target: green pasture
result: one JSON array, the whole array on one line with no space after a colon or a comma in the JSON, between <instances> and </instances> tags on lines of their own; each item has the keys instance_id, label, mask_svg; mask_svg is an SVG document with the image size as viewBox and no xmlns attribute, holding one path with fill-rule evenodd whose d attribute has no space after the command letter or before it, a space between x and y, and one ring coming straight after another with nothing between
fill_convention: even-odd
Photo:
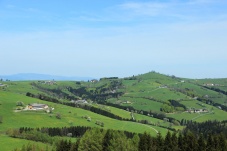
<instances>
[{"instance_id":1,"label":"green pasture","mask_svg":"<svg viewBox=\"0 0 227 151\"><path fill-rule=\"evenodd\" d=\"M183 119L190 120L191 120L196 117L200 115L201 114L195 113L182 112L180 113L174 113L166 114L167 117L171 117L176 119L180 121Z\"/></svg>"},{"instance_id":2,"label":"green pasture","mask_svg":"<svg viewBox=\"0 0 227 151\"><path fill-rule=\"evenodd\" d=\"M197 101L199 100L194 100L190 99L192 100L184 100L179 102L187 107L187 108L191 108L200 109L206 108L206 104L202 102Z\"/></svg>"},{"instance_id":3,"label":"green pasture","mask_svg":"<svg viewBox=\"0 0 227 151\"><path fill-rule=\"evenodd\" d=\"M8 86L4 89L6 90L1 90L4 91L11 92L25 95L28 92L35 93L39 93L39 91L29 83L33 82L31 81L18 81L14 82L8 81L10 82L5 82L3 83L7 85Z\"/></svg>"},{"instance_id":4,"label":"green pasture","mask_svg":"<svg viewBox=\"0 0 227 151\"><path fill-rule=\"evenodd\" d=\"M97 105L93 105L93 106L107 111L121 117L125 119L131 119L130 112L122 109L120 109L113 107L104 105L96 104Z\"/></svg>"},{"instance_id":5,"label":"green pasture","mask_svg":"<svg viewBox=\"0 0 227 151\"><path fill-rule=\"evenodd\" d=\"M193 113L183 112L179 113L167 114L167 117L172 117L180 121L183 119L196 121L199 122L203 122L209 120L217 120L219 121L226 120L227 114L227 112L223 111L216 107L209 105L205 104L204 103L205 107L201 107L197 106L198 108L196 109L200 109L204 108L208 109L209 112L207 114L206 112L202 113ZM183 103L181 104L190 104L190 106L196 107L196 101L182 101ZM189 102L190 103L185 103L185 102Z\"/></svg>"},{"instance_id":6,"label":"green pasture","mask_svg":"<svg viewBox=\"0 0 227 151\"><path fill-rule=\"evenodd\" d=\"M136 76L140 79L145 80L160 80L164 83L168 82L179 81L176 79L174 79L170 77L163 74L158 73L154 72L150 72L140 75Z\"/></svg>"},{"instance_id":7,"label":"green pasture","mask_svg":"<svg viewBox=\"0 0 227 151\"><path fill-rule=\"evenodd\" d=\"M191 89L193 93L197 96L202 97L205 95L208 95L214 97L219 97L219 94L216 92L202 87L194 84L192 83L188 83L184 82L186 83L180 83L174 86L173 87L185 89L186 88Z\"/></svg>"},{"instance_id":8,"label":"green pasture","mask_svg":"<svg viewBox=\"0 0 227 151\"><path fill-rule=\"evenodd\" d=\"M227 119L227 112L226 112L215 107L214 107L212 111L213 112L212 114L208 114L204 116L201 116L195 119L195 121L199 122L203 122L209 120L216 120L220 121L225 120Z\"/></svg>"},{"instance_id":9,"label":"green pasture","mask_svg":"<svg viewBox=\"0 0 227 151\"><path fill-rule=\"evenodd\" d=\"M155 118L148 116L147 116L140 114L134 113L134 116L137 121L140 120L147 120L149 123L162 126L169 127L170 123L166 121Z\"/></svg>"},{"instance_id":10,"label":"green pasture","mask_svg":"<svg viewBox=\"0 0 227 151\"><path fill-rule=\"evenodd\" d=\"M143 115L138 113L133 113L133 115L136 121L146 120L150 123L154 124L158 124L162 126L167 126L167 127L169 126L169 122L166 122L162 120L155 118L154 118L150 116ZM108 108L110 112L123 118L127 119L131 119L131 112L121 109L120 109L113 107L101 105L98 105L103 107L101 108Z\"/></svg>"},{"instance_id":11,"label":"green pasture","mask_svg":"<svg viewBox=\"0 0 227 151\"><path fill-rule=\"evenodd\" d=\"M151 91L154 90L160 86L160 84L146 80L146 81L139 82L134 80L127 80L127 82L122 82L126 84L126 93L141 92L147 91Z\"/></svg>"},{"instance_id":12,"label":"green pasture","mask_svg":"<svg viewBox=\"0 0 227 151\"><path fill-rule=\"evenodd\" d=\"M95 124L97 120L104 123L104 129L126 130L131 132L142 133L145 131L150 132L153 136L156 135L155 129L165 134L167 130L163 128L132 122L115 120L86 110L48 102L24 96L28 91L35 94L39 93L43 93L31 85L31 82L39 82L37 81L17 81L13 82L9 81L10 82L1 82L7 85L7 87L0 87L0 115L3 119L3 123L0 124L0 132L4 133L8 128L31 127L54 127L77 126L101 127ZM117 98L110 98L107 100L113 103L130 101L127 103L121 103L122 106L133 106L137 111L135 112L140 112L140 110L160 112L162 104L170 99L177 100L182 104L189 108L197 108L195 109L207 108L210 113L190 113L184 112L178 113L166 114L167 117L172 117L180 121L182 119L192 120L200 122L208 120L226 120L227 113L217 108L192 99L191 97L173 90L175 89L187 89L188 92L200 97L209 96L209 99L222 104L227 100L227 96L202 87L197 84L201 84L208 83L221 84L217 87L223 90L227 90L227 79L201 79L197 80L189 79L184 79L183 83L180 79L173 76L168 76L153 72L136 76L137 80L132 80L116 79L122 81L123 87L116 90L117 92L121 91L125 93ZM111 80L104 79L96 83L79 81L56 81L56 85L40 84L39 85L48 89L59 89L68 94L72 95L67 88L69 86L75 89L85 86L88 91L100 87L106 87L110 84ZM46 113L43 111L15 111L17 101L21 101L26 104L33 103L43 103L54 108L53 114ZM114 114L126 119L131 119L130 111L128 111L108 106L95 106L103 108ZM135 113L134 114L135 120L146 120L152 123L168 127L169 123L155 118ZM90 122L82 117L87 116L91 118ZM61 119L56 118L57 113L61 115ZM201 105L205 104L205 108ZM156 100L155 102L152 98Z\"/></svg>"},{"instance_id":13,"label":"green pasture","mask_svg":"<svg viewBox=\"0 0 227 151\"><path fill-rule=\"evenodd\" d=\"M23 145L31 144L32 145L34 144L35 146L39 146L40 149L46 150L47 147L50 151L52 148L52 146L51 145L39 142L36 142L28 140L16 138L13 138L6 135L0 135L0 144L1 148L0 150L5 151L11 151L15 149L16 148L21 149Z\"/></svg>"},{"instance_id":14,"label":"green pasture","mask_svg":"<svg viewBox=\"0 0 227 151\"><path fill-rule=\"evenodd\" d=\"M203 85L204 84L219 84L221 86L227 86L227 78L220 78L216 79L199 79L193 82Z\"/></svg>"},{"instance_id":15,"label":"green pasture","mask_svg":"<svg viewBox=\"0 0 227 151\"><path fill-rule=\"evenodd\" d=\"M167 88L156 88L154 89L144 91L130 92L123 95L123 96L128 97L143 97L154 98L158 100L165 101L169 100L170 99L178 100L182 99L186 99L189 97L179 92L171 91Z\"/></svg>"},{"instance_id":16,"label":"green pasture","mask_svg":"<svg viewBox=\"0 0 227 151\"><path fill-rule=\"evenodd\" d=\"M145 131L150 132L154 135L155 133L153 130L145 125L139 125L133 122L121 121L113 119L88 111L79 108L75 108L43 101L37 99L31 98L21 95L8 92L0 92L0 99L2 103L0 106L0 114L3 118L3 123L1 124L0 131L4 131L10 128L29 127L55 127L76 126L80 126L101 127L95 124L97 120L104 123L104 128L107 129L124 130L132 132L141 133ZM49 114L42 111L27 111L15 112L14 110L17 101L22 101L26 104L31 103L45 103L54 108L54 114ZM87 121L84 117L83 119L82 116L88 116L91 118L91 122ZM61 119L57 119L55 116L57 112L61 115ZM160 131L166 132L166 130L159 127Z\"/></svg>"},{"instance_id":17,"label":"green pasture","mask_svg":"<svg viewBox=\"0 0 227 151\"><path fill-rule=\"evenodd\" d=\"M135 108L136 110L140 110L151 111L149 110L156 111L160 111L160 107L162 106L162 103L146 99L142 98L138 98L124 97L125 96L119 98L119 99L124 102L125 101L129 101L132 103L130 104L121 104L124 106L131 106Z\"/></svg>"}]
</instances>

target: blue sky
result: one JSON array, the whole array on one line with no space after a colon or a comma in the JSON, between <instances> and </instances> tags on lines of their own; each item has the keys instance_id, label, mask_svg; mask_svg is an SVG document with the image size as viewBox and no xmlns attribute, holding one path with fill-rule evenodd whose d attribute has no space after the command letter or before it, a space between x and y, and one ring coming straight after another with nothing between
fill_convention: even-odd
<instances>
[{"instance_id":1,"label":"blue sky","mask_svg":"<svg viewBox=\"0 0 227 151\"><path fill-rule=\"evenodd\" d=\"M181 77L196 78L214 78L227 77L227 1L223 0L165 0L161 1L155 0L69 0L66 1L60 0L0 0L0 52L1 54L0 75L5 75L19 73L41 73L54 75L99 77L114 76L123 77L145 73L153 70L162 73Z\"/></svg>"}]
</instances>

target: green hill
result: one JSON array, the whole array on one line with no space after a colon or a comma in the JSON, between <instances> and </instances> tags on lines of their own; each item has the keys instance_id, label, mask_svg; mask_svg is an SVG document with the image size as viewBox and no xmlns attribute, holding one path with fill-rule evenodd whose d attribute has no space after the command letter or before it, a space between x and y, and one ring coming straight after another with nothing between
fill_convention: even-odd
<instances>
[{"instance_id":1,"label":"green hill","mask_svg":"<svg viewBox=\"0 0 227 151\"><path fill-rule=\"evenodd\" d=\"M181 121L194 121L201 122L209 120L226 120L227 112L227 79L188 79L175 77L154 72L150 72L142 75L123 78L111 77L98 80L85 82L81 81L14 81L2 81L0 89L0 136L6 139L5 132L11 128L29 127L33 128L50 127L61 127L80 126L97 127L107 129L111 129L139 133L146 131L155 136L159 132L166 134L168 130L181 129L184 127ZM34 103L46 104L50 107L54 108L53 113L47 113L43 111L23 111L17 106L18 102L23 102L25 106ZM86 100L87 104L73 104L78 100ZM97 121L102 122L104 127L97 125ZM58 114L61 118L55 118Z\"/></svg>"},{"instance_id":2,"label":"green hill","mask_svg":"<svg viewBox=\"0 0 227 151\"><path fill-rule=\"evenodd\" d=\"M1 92L0 99L2 102L0 108L0 115L4 118L0 128L0 132L6 130L10 128L29 127L56 127L73 126L71 125L78 126L82 126L99 127L95 123L96 120L102 121L105 125L104 128L109 129L126 130L132 132L143 133L145 130L155 134L153 130L146 126L132 122L121 121L109 118L89 111L78 108L75 108L67 106L48 102L32 98L17 94L6 92ZM47 104L52 107L54 107L54 113L52 114L45 113L44 111L25 111L15 110L17 101L21 101L27 104L36 102L40 103ZM91 122L89 122L81 116L88 116L91 118ZM58 113L61 114L61 119L57 119L54 115ZM164 129L157 127L161 131L165 131Z\"/></svg>"}]
</instances>

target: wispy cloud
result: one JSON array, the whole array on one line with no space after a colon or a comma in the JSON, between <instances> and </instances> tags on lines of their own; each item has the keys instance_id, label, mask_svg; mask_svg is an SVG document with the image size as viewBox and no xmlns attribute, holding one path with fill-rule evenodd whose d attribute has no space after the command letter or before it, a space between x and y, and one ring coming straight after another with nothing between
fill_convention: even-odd
<instances>
[{"instance_id":1,"label":"wispy cloud","mask_svg":"<svg viewBox=\"0 0 227 151\"><path fill-rule=\"evenodd\" d=\"M142 15L155 16L161 13L170 6L168 5L170 4L164 3L148 2L128 2L130 3L125 3L118 6L121 8L121 9L131 11L138 14Z\"/></svg>"},{"instance_id":2,"label":"wispy cloud","mask_svg":"<svg viewBox=\"0 0 227 151\"><path fill-rule=\"evenodd\" d=\"M186 2L186 4L195 5L199 5L203 4L204 5L205 4L218 3L222 1L218 0L188 0L190 1Z\"/></svg>"},{"instance_id":3,"label":"wispy cloud","mask_svg":"<svg viewBox=\"0 0 227 151\"><path fill-rule=\"evenodd\" d=\"M187 19L188 18L198 18L202 16L203 15L214 15L215 13L214 11L213 14L210 14L210 9L223 4L227 4L227 3L219 0L196 0L180 1L176 0L174 1L170 1L160 2L154 1L156 2L129 2L123 3L119 5L118 6L121 11L125 11L132 16L137 17L154 17L158 16L165 17L173 17L181 19L183 18Z\"/></svg>"}]
</instances>

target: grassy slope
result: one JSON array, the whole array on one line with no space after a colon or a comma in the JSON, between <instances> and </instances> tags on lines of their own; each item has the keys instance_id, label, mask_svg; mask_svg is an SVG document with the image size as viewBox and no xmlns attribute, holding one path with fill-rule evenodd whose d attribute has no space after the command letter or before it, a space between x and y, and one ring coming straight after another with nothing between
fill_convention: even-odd
<instances>
[{"instance_id":1,"label":"grassy slope","mask_svg":"<svg viewBox=\"0 0 227 151\"><path fill-rule=\"evenodd\" d=\"M146 120L151 123L155 124L159 124L158 123L162 126L167 126L171 123L167 122L165 122L162 120L147 116L140 114L135 113L133 114L135 119L135 120L139 121L142 120ZM131 119L131 115L130 114L131 112L124 110L113 107L105 106L105 107L109 109L111 113L112 113L126 119ZM103 104L102 106L104 106Z\"/></svg>"},{"instance_id":2,"label":"grassy slope","mask_svg":"<svg viewBox=\"0 0 227 151\"><path fill-rule=\"evenodd\" d=\"M3 123L1 124L0 131L3 131L9 128L28 127L61 127L75 125L82 125L87 126L96 127L95 121L98 120L104 122L105 125L104 128L114 129L121 130L125 130L133 132L143 133L144 131L151 132L155 136L155 132L150 128L146 126L131 122L120 121L96 114L89 111L83 110L79 108L75 108L57 104L55 104L31 98L17 94L15 94L8 92L0 92L0 100L2 100L2 105L0 105L0 113L3 117ZM18 100L23 101L25 104L37 102L41 103L45 103L55 108L54 112L62 114L62 119L56 119L54 114L51 118L48 114L41 111L37 112L28 112L30 111L22 112L14 112L12 109L16 107L16 103ZM86 119L80 118L85 115L90 116L92 120L90 123ZM166 130L158 127L157 129L162 132L166 132Z\"/></svg>"},{"instance_id":3,"label":"grassy slope","mask_svg":"<svg viewBox=\"0 0 227 151\"><path fill-rule=\"evenodd\" d=\"M203 87L193 84L195 83L190 83L186 82L184 83L180 83L176 85L172 86L172 87L176 88L180 88L183 89L187 88L193 91L190 91L197 96L202 98L203 96L207 95L213 100L218 103L222 103L221 104L227 99L227 96L211 90L203 88Z\"/></svg>"},{"instance_id":4,"label":"grassy slope","mask_svg":"<svg viewBox=\"0 0 227 151\"><path fill-rule=\"evenodd\" d=\"M61 127L75 125L81 125L95 127L99 127L94 123L97 120L104 122L106 128L142 133L145 131L150 132L153 136L157 133L152 129L154 128L164 134L168 131L167 130L159 127L152 126L152 128L148 125L144 125L137 123L116 120L77 108L68 107L63 105L55 104L31 98L25 96L26 92L30 92L36 94L41 92L29 84L33 81L22 81L20 82L0 82L7 85L6 91L3 91L3 87L0 87L0 114L3 118L3 122L0 126L0 144L4 150L10 150L25 143L25 144L30 141L25 140L10 138L4 135L5 130L9 128L30 127ZM142 109L145 110L159 111L162 103L153 101L146 98L154 98L161 101L166 101L169 99L173 99L178 100L182 99L181 103L187 106L187 107L202 108L197 100L191 100L191 98L182 93L168 90L171 88L180 88L184 89L186 88L191 89L194 94L201 97L208 94L214 101L221 103L227 100L227 96L198 86L197 84L211 83L220 84L219 89L227 90L227 79L203 79L199 80L185 79L183 84L180 79L174 78L156 73L149 73L137 76L137 80L122 80L124 87L121 91L126 92L119 100L132 102L132 106L138 110ZM167 117L173 117L179 120L184 119L193 120L200 122L208 120L226 120L227 113L219 109L209 105L205 105L207 109L211 110L215 114L181 113L167 114ZM22 101L26 104L36 102L41 103L45 103L55 108L53 116L51 118L50 115L43 112L14 112L13 110L16 106L16 101ZM57 82L57 85L44 85L44 87L51 88L62 88L66 93L71 94L65 88L69 86L76 88L83 86L89 88L90 90L108 83L108 80L104 80L97 83L80 82L80 84L76 84L76 82L72 81ZM134 114L136 120L147 120L153 123L158 123L164 126L168 126L169 123L161 120L139 114ZM126 111L111 107L109 107L112 113L113 113L124 118L130 118L130 113ZM80 118L85 115L90 116L92 120L90 123L86 119ZM55 113L59 113L63 116L60 120L55 118ZM109 99L113 102L117 101L117 99ZM167 86L167 88L160 88L160 86ZM10 145L11 142L15 142L14 145ZM45 147L46 145L41 143L40 145ZM126 106L131 104L121 104Z\"/></svg>"},{"instance_id":5,"label":"grassy slope","mask_svg":"<svg viewBox=\"0 0 227 151\"><path fill-rule=\"evenodd\" d=\"M1 139L0 143L1 149L3 151L10 151L16 148L18 148L18 149L22 147L24 145L30 144L33 145L33 144L39 146L39 148L45 150L47 147L50 151L52 149L52 145L51 147L50 145L39 142L36 142L22 139L14 138L4 135L0 135L0 141Z\"/></svg>"},{"instance_id":6,"label":"grassy slope","mask_svg":"<svg viewBox=\"0 0 227 151\"><path fill-rule=\"evenodd\" d=\"M204 108L210 111L210 113L187 113L187 112L171 114L167 114L168 117L173 117L179 120L183 119L192 120L199 122L203 122L209 120L226 120L227 112L224 111L210 105L204 104L202 105L205 107L200 106L201 102L200 102L196 100L190 100L188 101L182 101L181 103L185 105L185 106L189 108L202 109Z\"/></svg>"},{"instance_id":7,"label":"grassy slope","mask_svg":"<svg viewBox=\"0 0 227 151\"><path fill-rule=\"evenodd\" d=\"M100 127L95 124L96 119L105 123L104 129L108 129L124 130L132 132L141 133L145 131L151 133L154 137L156 134L155 129L163 134L167 134L167 130L159 127L154 126L150 126L132 122L120 121L116 120L78 108L74 108L62 105L47 102L32 98L30 98L20 94L16 94L9 92L0 91L0 99L1 103L0 108L0 114L3 118L3 122L0 126L0 140L1 149L7 150L11 150L17 147L21 147L24 144L31 143L31 144L35 143L31 141L21 139L11 138L3 134L8 128L31 127L53 127L76 126L78 125L83 126ZM16 101L23 101L25 104L37 102L40 103L45 103L55 108L54 112L62 114L62 119L56 119L55 114L51 117L47 114L42 111L37 111L39 112L34 111L30 112L28 111L18 112L14 112L14 108L16 107ZM80 118L85 115L90 116L92 120L90 123L86 119ZM45 148L46 144L34 142L37 144L43 148ZM125 116L124 110L121 115ZM13 141L14 145L10 145Z\"/></svg>"},{"instance_id":8,"label":"grassy slope","mask_svg":"<svg viewBox=\"0 0 227 151\"><path fill-rule=\"evenodd\" d=\"M134 97L130 96L131 97L123 97L125 96L119 98L121 99L119 100L124 101L129 101L132 103L130 104L121 104L124 106L132 106L136 109L139 110L144 110L151 111L149 110L156 111L160 111L160 107L162 106L162 103L153 101L147 99Z\"/></svg>"},{"instance_id":9,"label":"grassy slope","mask_svg":"<svg viewBox=\"0 0 227 151\"><path fill-rule=\"evenodd\" d=\"M15 82L2 82L7 85L6 91L7 91L20 94L24 94L24 95L28 92L35 93L39 93L39 90L38 90L30 85L30 83L33 81L19 81ZM1 87L0 89L1 91Z\"/></svg>"},{"instance_id":10,"label":"grassy slope","mask_svg":"<svg viewBox=\"0 0 227 151\"><path fill-rule=\"evenodd\" d=\"M141 109L148 110L159 111L162 103L152 101L152 100L141 98L140 97L154 98L163 101L170 99L180 100L186 100L181 102L183 104L187 107L193 107L199 109L204 108L197 104L202 102L191 99L191 97L176 91L170 91L169 88L185 89L189 89L196 96L203 97L204 95L208 95L210 99L216 102L223 104L227 100L227 96L208 89L206 89L198 85L199 84L207 83L222 84L222 89L227 86L227 79L205 79L201 80L185 79L181 79L171 78L171 77L156 73L149 73L138 76L140 82L137 80L124 80L124 84L126 88L126 94L119 98L123 101L129 101L133 104L121 104L124 105L130 105L139 110ZM209 109L213 108L214 114L206 114L202 116L196 112L196 114L182 113L167 114L168 117L173 117L179 120L184 118L189 120L193 119L199 122L209 120L226 120L227 113L212 106L206 105ZM168 86L166 88L158 88L162 85ZM117 100L112 100L113 103ZM184 82L181 81L184 80Z\"/></svg>"},{"instance_id":11,"label":"grassy slope","mask_svg":"<svg viewBox=\"0 0 227 151\"><path fill-rule=\"evenodd\" d=\"M137 80L122 80L124 87L125 88L121 90L125 92L125 94L117 99L110 99L113 103L119 100L124 101L130 101L132 104L121 104L126 106L130 105L139 110L145 110L160 111L160 107L161 107L163 103L154 101L146 98L153 98L157 100L165 102L170 99L181 100L186 100L181 102L188 107L194 106L196 108L200 108L197 103L199 101L194 101L188 96L182 93L174 91L170 91L170 88L174 88L183 89L187 88L192 90L193 94L201 97L207 94L216 102L223 103L227 98L226 96L210 90L201 87L196 84L211 83L222 84L223 87L227 85L227 79L206 79L198 80L188 79L184 79L185 82L181 82L182 79L175 78L157 73L151 73L153 72L137 76ZM105 123L105 127L109 127L108 122L112 124L109 126L118 129L123 129L116 126L110 126L114 125L104 117L97 116L92 113L82 110L73 108L73 109L64 106L56 105L52 105L57 109L55 111L61 111L63 119L61 121L57 121L52 116L52 118L47 115L42 117L43 121L47 120L61 126L69 125L69 123L73 123L75 125L83 124L91 126L97 126L93 122L95 120L101 120ZM57 85L44 85L44 87L51 88L55 88L59 87L65 89L68 85L74 88L78 88L82 86L92 89L103 85L108 84L108 80L103 80L97 83L80 82L80 84L76 84L76 82L71 81L57 82ZM11 92L15 92L24 95L27 92L39 93L40 92L28 84L31 82L5 82L8 86L7 91ZM220 120L225 119L227 113L216 109L215 114L211 115L206 115L196 119L198 121L204 121L200 119L216 119ZM189 115L185 113L176 113L174 114L167 114L167 116L175 118L181 120L182 118L191 119L199 115L195 114ZM125 113L125 111L117 110L113 109L110 107L113 113L121 116L124 118L130 118L129 113ZM92 117L92 123L85 123L84 119L81 120L81 116L86 114ZM11 115L19 116L23 117L24 115L32 117L38 113L18 113L20 114L11 113ZM16 101L19 101L28 100L24 98L21 100L20 97L14 99L14 106ZM70 116L69 110L73 110ZM139 118L142 119L147 118L147 116ZM46 126L49 123L44 122ZM29 98L28 102L33 99ZM68 93L66 89L63 91ZM163 88L162 86L168 86ZM209 106L210 109L213 106ZM24 125L27 122L23 122ZM76 112L76 116L74 115ZM35 125L39 123L35 123Z\"/></svg>"}]
</instances>

